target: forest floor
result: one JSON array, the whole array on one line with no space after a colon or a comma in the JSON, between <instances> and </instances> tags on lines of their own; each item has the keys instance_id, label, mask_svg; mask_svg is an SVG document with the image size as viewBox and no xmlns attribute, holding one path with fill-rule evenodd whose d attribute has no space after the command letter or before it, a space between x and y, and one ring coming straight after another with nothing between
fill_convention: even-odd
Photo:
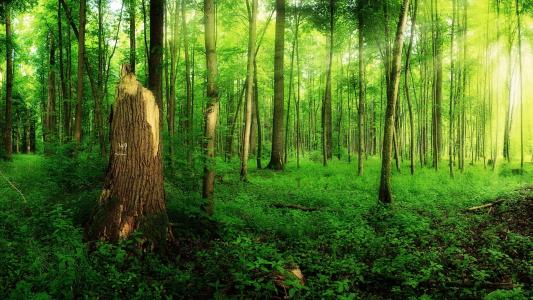
<instances>
[{"instance_id":1,"label":"forest floor","mask_svg":"<svg viewBox=\"0 0 533 300\"><path fill-rule=\"evenodd\" d=\"M215 216L208 218L199 210L201 200L197 189L198 181L181 174L168 176L165 183L168 211L178 242L178 249L164 256L139 251L135 246L135 238L117 245L101 244L90 253L83 240L83 227L100 192L106 163L89 154L74 160L19 154L12 163L0 162L0 267L0 298L77 298L85 295L89 298L158 298L162 295L171 295L175 298L221 298L398 299L448 299L452 298L525 299L531 297L532 272L533 166L528 163L524 175L516 174L510 166L502 165L494 172L487 170L479 163L450 178L444 161L439 171L427 168L417 169L415 177L410 175L406 163L402 174L393 174L394 203L390 208L376 204L380 161L370 157L365 164L365 177L356 176L356 162L334 161L325 169L319 162L304 160L300 169L290 162L285 171L251 170L249 184L239 181L238 162L218 164ZM487 203L493 205L468 210Z\"/></svg>"}]
</instances>

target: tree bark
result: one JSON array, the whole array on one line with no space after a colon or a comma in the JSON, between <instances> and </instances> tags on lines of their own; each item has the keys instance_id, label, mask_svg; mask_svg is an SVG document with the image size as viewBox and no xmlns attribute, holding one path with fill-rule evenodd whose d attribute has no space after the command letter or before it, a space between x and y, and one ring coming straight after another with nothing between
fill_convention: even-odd
<instances>
[{"instance_id":1,"label":"tree bark","mask_svg":"<svg viewBox=\"0 0 533 300\"><path fill-rule=\"evenodd\" d=\"M211 215L214 210L214 204L213 200L214 188L215 171L214 167L215 163L216 137L216 128L219 109L219 98L216 81L218 75L216 50L215 11L215 5L214 0L204 0L204 16L205 38L206 59L207 79L207 93L208 101L205 113L204 138L204 150L205 160L204 165L203 188L202 197L208 201L204 208L207 213Z\"/></svg>"},{"instance_id":2,"label":"tree bark","mask_svg":"<svg viewBox=\"0 0 533 300\"><path fill-rule=\"evenodd\" d=\"M13 53L12 38L11 9L7 3L4 3L5 16L6 48L6 101L5 116L4 139L4 143L5 151L4 155L7 160L12 160L12 147L13 149L12 140L12 105L13 101L12 97L13 85Z\"/></svg>"},{"instance_id":3,"label":"tree bark","mask_svg":"<svg viewBox=\"0 0 533 300\"><path fill-rule=\"evenodd\" d=\"M365 121L365 72L364 49L364 32L363 34L364 26L364 12L361 6L358 13L358 42L359 68L358 97L359 95L358 112L358 175L363 176L364 168L363 157L363 153L365 148L365 142L363 132L363 128Z\"/></svg>"},{"instance_id":4,"label":"tree bark","mask_svg":"<svg viewBox=\"0 0 533 300\"><path fill-rule=\"evenodd\" d=\"M192 102L190 61L189 54L189 42L187 25L185 4L185 0L181 0L182 29L184 54L185 70L186 94L186 105L185 128L187 156L187 159L190 165L192 164L192 123L193 109Z\"/></svg>"},{"instance_id":5,"label":"tree bark","mask_svg":"<svg viewBox=\"0 0 533 300\"><path fill-rule=\"evenodd\" d=\"M59 68L61 89L62 103L63 110L62 113L62 121L63 129L61 141L70 139L70 119L71 115L70 110L70 98L67 87L67 81L71 81L69 77L65 78L65 73L63 53L63 41L62 24L61 3L58 2L58 37L59 59Z\"/></svg>"},{"instance_id":6,"label":"tree bark","mask_svg":"<svg viewBox=\"0 0 533 300\"><path fill-rule=\"evenodd\" d=\"M141 85L128 67L124 66L118 88L117 97L111 118L110 133L111 152L105 184L86 234L89 238L115 242L128 238L136 230L141 230L144 237L151 246L158 248L164 248L166 241L172 238L172 234L169 230L168 219L166 212L163 183L163 167L159 128L159 110L152 93Z\"/></svg>"},{"instance_id":7,"label":"tree bark","mask_svg":"<svg viewBox=\"0 0 533 300\"><path fill-rule=\"evenodd\" d=\"M408 106L409 115L410 131L410 159L411 163L410 168L411 175L414 175L415 169L415 160L414 156L415 140L415 130L413 112L411 99L409 91L409 77L410 69L411 55L413 44L416 27L416 21L418 4L418 0L414 0L414 8L412 13L411 22L411 27L410 38L408 47L406 55L406 61L404 81L405 87L405 93Z\"/></svg>"},{"instance_id":8,"label":"tree bark","mask_svg":"<svg viewBox=\"0 0 533 300\"><path fill-rule=\"evenodd\" d=\"M55 43L53 32L49 32L49 62L48 85L48 98L46 112L46 125L45 127L46 131L45 135L47 143L54 143L56 140L56 122L57 118L56 113L56 87L55 52L56 48Z\"/></svg>"},{"instance_id":9,"label":"tree bark","mask_svg":"<svg viewBox=\"0 0 533 300\"><path fill-rule=\"evenodd\" d=\"M254 67L256 40L256 28L257 10L258 4L257 0L252 0L252 4L250 9L250 2L246 2L248 11L249 21L248 55L247 70L246 96L245 115L245 126L243 140L243 149L241 162L240 179L247 182L248 166L248 160L250 148L250 144L252 120L253 99L254 87Z\"/></svg>"},{"instance_id":10,"label":"tree bark","mask_svg":"<svg viewBox=\"0 0 533 300\"><path fill-rule=\"evenodd\" d=\"M327 161L332 158L332 95L331 76L334 40L333 41L334 23L334 1L330 0L328 9L329 15L329 34L328 41L329 45L328 54L328 60L326 72L326 83L325 92L323 100L322 117L322 123L323 155L323 164L327 166Z\"/></svg>"},{"instance_id":11,"label":"tree bark","mask_svg":"<svg viewBox=\"0 0 533 300\"><path fill-rule=\"evenodd\" d=\"M136 67L136 0L129 0L129 35L130 45L129 62L131 69L132 73L136 74L135 73Z\"/></svg>"},{"instance_id":12,"label":"tree bark","mask_svg":"<svg viewBox=\"0 0 533 300\"><path fill-rule=\"evenodd\" d=\"M149 75L148 84L149 88L153 93L160 111L161 116L163 112L162 85L162 68L163 46L163 39L165 8L165 0L150 0L150 45L148 65L148 71Z\"/></svg>"},{"instance_id":13,"label":"tree bark","mask_svg":"<svg viewBox=\"0 0 533 300\"><path fill-rule=\"evenodd\" d=\"M81 144L82 134L82 127L83 105L83 75L84 69L85 35L85 18L86 0L80 0L79 17L78 49L78 69L77 78L77 98L76 109L75 122L74 137L77 144Z\"/></svg>"},{"instance_id":14,"label":"tree bark","mask_svg":"<svg viewBox=\"0 0 533 300\"><path fill-rule=\"evenodd\" d=\"M272 137L272 148L270 161L267 167L274 170L283 170L284 166L283 164L284 136L283 120L284 108L284 41L285 19L285 0L276 0L276 15L275 38L274 78L274 107Z\"/></svg>"},{"instance_id":15,"label":"tree bark","mask_svg":"<svg viewBox=\"0 0 533 300\"><path fill-rule=\"evenodd\" d=\"M387 104L385 118L383 143L381 177L380 181L379 200L383 203L392 203L391 174L391 169L394 123L396 107L396 103L399 86L400 73L401 69L402 47L404 33L407 25L407 17L409 9L409 0L403 0L397 28L396 36L394 44L392 65L390 77L390 84L386 87L389 91L387 94Z\"/></svg>"}]
</instances>

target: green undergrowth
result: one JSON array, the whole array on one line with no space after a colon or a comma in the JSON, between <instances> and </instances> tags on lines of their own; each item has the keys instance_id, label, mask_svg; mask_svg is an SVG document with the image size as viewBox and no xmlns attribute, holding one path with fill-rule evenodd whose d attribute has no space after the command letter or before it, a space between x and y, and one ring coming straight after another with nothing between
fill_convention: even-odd
<instances>
[{"instance_id":1,"label":"green undergrowth","mask_svg":"<svg viewBox=\"0 0 533 300\"><path fill-rule=\"evenodd\" d=\"M162 298L228 298L389 299L526 299L531 297L532 259L531 225L533 194L533 166L528 164L524 175L516 174L514 166L502 165L494 172L485 169L480 163L450 178L444 161L441 170L417 168L415 176L410 176L406 160L402 175L395 172L393 179L394 203L386 207L377 203L380 161L370 157L365 164L365 175L358 178L355 163L333 160L327 167L304 158L299 169L291 161L284 172L257 170L251 165L248 184L239 180L238 161L218 163L215 216L209 218L202 213L197 170L167 172L165 185L168 211L178 246L168 256L160 256L135 247L137 236L118 245L99 244L90 251L83 239L83 230L100 191L106 165L97 155L84 154L74 160L65 156L48 157L17 155L12 162L0 162L0 170L20 191L13 188L4 178L0 178L0 299L107 298L157 299ZM466 209L497 200L503 200L499 204L472 211Z\"/></svg>"}]
</instances>

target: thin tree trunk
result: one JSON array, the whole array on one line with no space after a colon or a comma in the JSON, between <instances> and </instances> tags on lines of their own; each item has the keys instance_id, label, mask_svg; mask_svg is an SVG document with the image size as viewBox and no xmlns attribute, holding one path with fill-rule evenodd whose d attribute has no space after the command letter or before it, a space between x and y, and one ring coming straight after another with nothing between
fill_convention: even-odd
<instances>
[{"instance_id":1,"label":"thin tree trunk","mask_svg":"<svg viewBox=\"0 0 533 300\"><path fill-rule=\"evenodd\" d=\"M241 164L240 176L242 181L247 181L248 169L248 160L250 148L250 144L252 121L253 98L254 88L253 84L254 74L254 67L256 36L256 28L257 10L258 4L257 0L252 0L251 9L248 0L246 2L248 12L249 20L248 56L247 69L245 116L245 127L243 139L243 150Z\"/></svg>"},{"instance_id":2,"label":"thin tree trunk","mask_svg":"<svg viewBox=\"0 0 533 300\"><path fill-rule=\"evenodd\" d=\"M163 114L162 79L162 73L163 41L163 37L165 9L165 0L150 0L150 47L148 67L149 78L148 83L149 88L153 93L161 115Z\"/></svg>"},{"instance_id":3,"label":"thin tree trunk","mask_svg":"<svg viewBox=\"0 0 533 300\"><path fill-rule=\"evenodd\" d=\"M323 163L325 167L328 161L332 156L332 97L331 95L332 91L331 80L332 82L331 76L333 52L333 47L334 39L333 41L334 23L334 0L329 0L329 34L328 41L329 45L328 54L328 61L326 73L326 85L322 108L322 129L323 151Z\"/></svg>"},{"instance_id":4,"label":"thin tree trunk","mask_svg":"<svg viewBox=\"0 0 533 300\"><path fill-rule=\"evenodd\" d=\"M76 113L75 118L75 126L74 137L77 144L81 144L82 134L82 127L83 105L83 76L84 68L85 34L85 16L86 0L80 0L79 19L78 47L78 52L77 93Z\"/></svg>"},{"instance_id":5,"label":"thin tree trunk","mask_svg":"<svg viewBox=\"0 0 533 300\"><path fill-rule=\"evenodd\" d=\"M418 5L418 0L414 0L414 7L412 11L411 20L411 27L410 38L406 56L405 76L404 80L405 88L405 93L408 106L409 115L410 131L410 159L411 163L410 168L411 175L414 175L415 169L415 160L414 156L415 140L415 130L413 112L411 99L409 91L409 80L411 52L412 52L413 43L416 27L416 21Z\"/></svg>"},{"instance_id":6,"label":"thin tree trunk","mask_svg":"<svg viewBox=\"0 0 533 300\"><path fill-rule=\"evenodd\" d=\"M12 27L11 20L11 9L8 3L4 2L6 42L6 99L5 118L4 137L5 157L8 161L12 159L12 108L13 98L12 100L13 82L14 73L13 70Z\"/></svg>"},{"instance_id":7,"label":"thin tree trunk","mask_svg":"<svg viewBox=\"0 0 533 300\"><path fill-rule=\"evenodd\" d=\"M407 25L407 17L409 9L409 0L403 0L394 44L392 60L392 68L390 76L390 83L387 88L387 103L384 128L382 163L379 199L382 203L392 203L391 175L392 142L394 127L394 117L396 109L396 103L399 86L399 80L401 69L402 47L404 33Z\"/></svg>"},{"instance_id":8,"label":"thin tree trunk","mask_svg":"<svg viewBox=\"0 0 533 300\"><path fill-rule=\"evenodd\" d=\"M187 158L189 165L192 165L192 119L193 112L192 111L192 99L190 62L189 55L189 42L187 25L186 14L185 0L181 0L182 29L183 39L185 70L186 94L186 106L185 127Z\"/></svg>"},{"instance_id":9,"label":"thin tree trunk","mask_svg":"<svg viewBox=\"0 0 533 300\"><path fill-rule=\"evenodd\" d=\"M284 41L285 19L285 0L276 0L276 15L275 38L274 78L274 111L273 118L272 141L271 159L267 167L274 170L283 170L284 164L283 166L284 135L283 131L284 97L284 69L283 65L284 53Z\"/></svg>"},{"instance_id":10,"label":"thin tree trunk","mask_svg":"<svg viewBox=\"0 0 533 300\"><path fill-rule=\"evenodd\" d=\"M363 133L363 129L365 122L365 104L366 100L365 89L365 70L364 37L364 12L363 8L359 8L358 19L358 39L359 71L359 81L358 92L359 96L358 111L358 176L363 176L364 171L364 167L363 158L365 146L365 141Z\"/></svg>"},{"instance_id":11,"label":"thin tree trunk","mask_svg":"<svg viewBox=\"0 0 533 300\"><path fill-rule=\"evenodd\" d=\"M58 2L58 29L59 67L60 76L61 92L63 103L63 130L62 139L63 141L66 137L66 141L70 139L70 120L71 116L70 107L70 99L67 87L67 82L70 81L70 77L65 78L65 72L63 54L63 43L62 22L61 3Z\"/></svg>"},{"instance_id":12,"label":"thin tree trunk","mask_svg":"<svg viewBox=\"0 0 533 300\"><path fill-rule=\"evenodd\" d=\"M136 11L136 0L129 0L129 34L130 44L129 63L133 74L134 72L135 74L136 66Z\"/></svg>"},{"instance_id":13,"label":"thin tree trunk","mask_svg":"<svg viewBox=\"0 0 533 300\"><path fill-rule=\"evenodd\" d=\"M215 0L204 0L204 9L205 19L204 17L205 35L206 62L207 74L207 93L208 101L205 113L204 140L204 153L205 157L203 183L203 188L202 197L208 200L204 208L206 212L210 215L214 212L214 204L213 200L214 188L215 171L214 167L215 163L216 137L216 128L219 109L219 97L216 82L218 74L217 69L215 19Z\"/></svg>"},{"instance_id":14,"label":"thin tree trunk","mask_svg":"<svg viewBox=\"0 0 533 300\"><path fill-rule=\"evenodd\" d=\"M515 0L515 12L517 20L518 47L519 59L519 73L520 81L519 79L520 105L520 153L521 153L520 166L522 173L524 170L524 139L523 116L523 104L524 100L523 93L523 72L522 49L522 35L521 14L519 6L521 1Z\"/></svg>"}]
</instances>

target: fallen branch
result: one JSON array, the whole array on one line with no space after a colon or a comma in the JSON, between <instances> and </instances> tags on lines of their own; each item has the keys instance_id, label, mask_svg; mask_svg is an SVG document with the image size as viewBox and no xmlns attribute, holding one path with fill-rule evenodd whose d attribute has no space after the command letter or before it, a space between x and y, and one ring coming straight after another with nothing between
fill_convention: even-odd
<instances>
[{"instance_id":1,"label":"fallen branch","mask_svg":"<svg viewBox=\"0 0 533 300\"><path fill-rule=\"evenodd\" d=\"M474 211L479 210L484 208L488 208L502 203L506 200L504 199L500 199L493 202L478 206L476 206L466 209L468 211Z\"/></svg>"},{"instance_id":2,"label":"fallen branch","mask_svg":"<svg viewBox=\"0 0 533 300\"><path fill-rule=\"evenodd\" d=\"M305 207L300 205L294 204L284 204L279 203L271 205L276 208L282 208L295 209L303 211L317 211L318 209L319 208L315 208Z\"/></svg>"},{"instance_id":3,"label":"fallen branch","mask_svg":"<svg viewBox=\"0 0 533 300\"><path fill-rule=\"evenodd\" d=\"M0 176L6 180L6 181L13 189L19 193L23 201L23 203L27 203L27 200L24 195L6 176L0 171Z\"/></svg>"}]
</instances>

